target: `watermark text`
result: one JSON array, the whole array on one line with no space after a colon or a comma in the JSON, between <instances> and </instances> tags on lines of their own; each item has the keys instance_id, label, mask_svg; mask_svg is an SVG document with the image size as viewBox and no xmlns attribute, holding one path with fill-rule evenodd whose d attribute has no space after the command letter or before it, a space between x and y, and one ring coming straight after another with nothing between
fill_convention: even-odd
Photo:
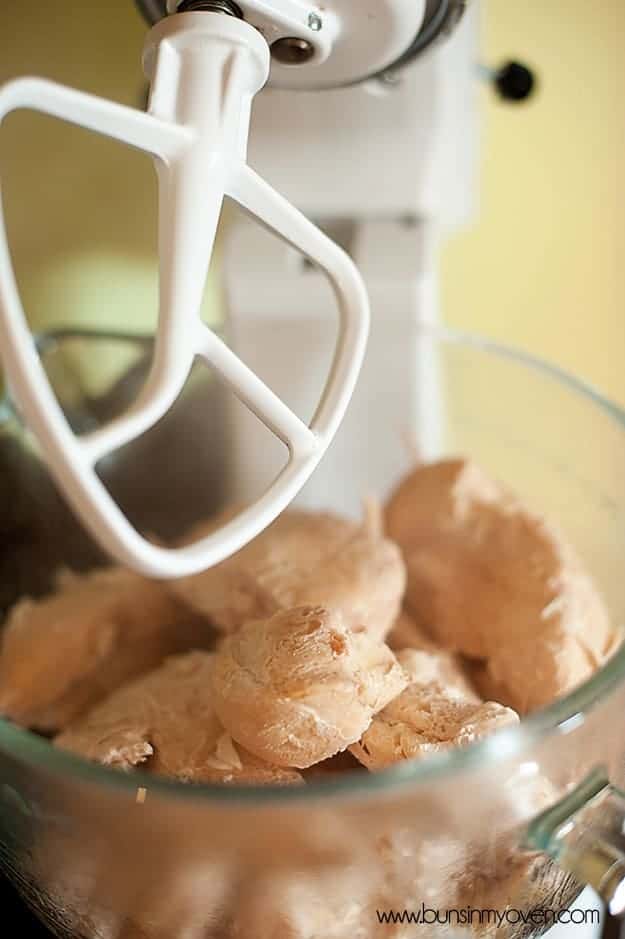
<instances>
[{"instance_id":1,"label":"watermark text","mask_svg":"<svg viewBox=\"0 0 625 939\"><path fill-rule=\"evenodd\" d=\"M488 908L480 909L470 906L442 910L430 908L423 902L421 906L408 910L376 910L378 925L403 924L453 926L460 927L493 925L497 927L525 925L538 928L559 925L579 926L600 924L600 914L597 909L573 909L555 910L547 908L534 908L530 910L522 910L509 907L503 910Z\"/></svg>"}]
</instances>

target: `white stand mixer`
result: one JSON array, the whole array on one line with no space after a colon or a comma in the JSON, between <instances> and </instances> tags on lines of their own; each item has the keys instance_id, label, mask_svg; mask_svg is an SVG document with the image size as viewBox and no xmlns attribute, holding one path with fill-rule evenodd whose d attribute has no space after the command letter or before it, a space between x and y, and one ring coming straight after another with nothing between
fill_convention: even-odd
<instances>
[{"instance_id":1,"label":"white stand mixer","mask_svg":"<svg viewBox=\"0 0 625 939\"><path fill-rule=\"evenodd\" d=\"M180 577L216 564L251 540L291 502L315 470L341 423L362 365L369 325L369 302L359 263L381 312L381 335L367 364L365 411L356 403L344 439L315 483L345 505L344 478L357 492L361 479L352 472L355 453L361 454L367 434L392 410L413 427L417 417L425 435L417 444L434 455L437 422L436 376L414 337L415 316L432 318L435 292L430 246L440 224L467 214L475 124L470 75L475 63L470 41L422 73L414 69L402 80L393 73L454 27L464 7L462 0L339 0L316 8L301 0L174 0L140 4L156 23L147 39L143 65L152 85L147 114L39 79L15 80L0 90L0 117L27 107L87 128L151 154L159 179L160 310L153 362L146 386L130 411L110 425L79 439L73 434L49 387L21 306L3 226L0 231L0 349L15 401L36 439L57 483L90 532L114 558L152 577ZM97 461L150 429L176 401L196 358L205 361L288 451L286 466L256 455L272 452L245 415L233 417L232 497L250 502L249 468L265 493L219 530L191 546L170 550L152 543L135 530L108 493L97 474ZM254 233L237 230L231 244L245 277L234 277L229 347L200 321L201 299L225 197L231 199L328 277L340 311L335 349L325 340L333 332L323 299L316 300L318 274L307 276L306 292L315 303L306 312L299 300L302 266L291 278L284 270L284 250L273 244L268 260L288 302L291 279L297 315L280 301L264 319L249 261L263 255ZM346 253L247 165L252 99L268 80L273 89L256 117L254 163L287 188L288 197L324 223L347 222L354 235ZM284 332L276 343L271 317L286 323L297 335L295 350L303 348L302 318L314 335L303 368L288 352ZM396 380L386 385L386 341L394 347ZM251 305L235 295L239 279L253 290ZM389 454L368 478L371 485L397 455ZM313 389L322 371L329 374L324 388ZM453 155L464 153L460 175ZM290 146L276 147L276 135Z\"/></svg>"},{"instance_id":2,"label":"white stand mixer","mask_svg":"<svg viewBox=\"0 0 625 939\"><path fill-rule=\"evenodd\" d=\"M20 79L0 89L0 118L22 107L37 110L111 137L153 155L159 179L160 312L152 369L140 398L125 416L85 438L74 436L51 391L22 309L4 231L0 240L0 344L3 362L19 410L38 440L54 478L91 533L116 559L151 576L176 577L205 569L235 552L265 528L291 501L314 470L338 428L354 388L364 354L369 322L368 298L354 261L248 167L246 158L252 97L266 83L270 67L269 43L255 27L220 3L163 19L149 34L144 61L152 83L148 114L37 79ZM262 497L221 529L189 547L170 550L151 543L135 530L110 496L95 471L99 459L145 432L161 418L180 394L196 357L203 359L289 450L289 462ZM227 196L320 267L331 282L339 308L339 336L328 381L308 426L200 320L199 310L223 202ZM314 37L321 30L302 4L284 1L275 26L280 33L298 28ZM331 58L331 39L316 43L302 39L312 49L308 59L318 67Z\"/></svg>"}]
</instances>

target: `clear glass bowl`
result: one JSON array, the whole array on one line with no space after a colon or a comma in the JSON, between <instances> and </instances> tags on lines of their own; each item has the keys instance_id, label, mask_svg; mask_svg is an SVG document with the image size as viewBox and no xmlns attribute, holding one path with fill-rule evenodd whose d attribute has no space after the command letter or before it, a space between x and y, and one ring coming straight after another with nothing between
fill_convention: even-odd
<instances>
[{"instance_id":1,"label":"clear glass bowl","mask_svg":"<svg viewBox=\"0 0 625 939\"><path fill-rule=\"evenodd\" d=\"M57 936L127 939L332 939L455 935L454 928L466 908L512 911L496 935L514 937L540 933L578 893L584 880L598 886L617 903L622 879L622 803L618 787L625 778L625 650L621 650L596 676L565 699L477 745L377 774L346 774L291 789L189 786L139 773L122 774L90 764L53 748L48 741L0 721L0 849L3 868ZM625 623L625 415L578 381L527 358L475 340L427 330L422 337L441 376L440 455L469 454L562 525L596 577L616 624ZM176 409L156 430L107 462L101 472L138 525L165 537L181 533L195 517L218 509L224 498L222 454L228 441L218 386L203 369L191 381ZM2 480L0 602L4 610L19 594L44 592L57 565L88 567L102 559L63 504L17 418L5 406L0 441L0 476ZM62 334L42 342L42 357L64 407L78 429L111 417L132 400L144 371L145 343L139 339ZM447 917L447 932L438 925L380 924L385 911L422 911L422 905ZM83 372L84 362L103 361L105 350L126 376L114 381L106 369L91 388ZM406 457L391 425L386 439L374 443L398 454L398 478ZM138 476L146 464L153 480Z\"/></svg>"}]
</instances>

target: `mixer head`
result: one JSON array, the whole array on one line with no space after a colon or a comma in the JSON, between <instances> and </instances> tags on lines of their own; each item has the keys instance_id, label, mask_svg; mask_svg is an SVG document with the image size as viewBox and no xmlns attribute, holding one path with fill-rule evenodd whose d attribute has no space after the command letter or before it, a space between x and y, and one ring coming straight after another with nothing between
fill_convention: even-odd
<instances>
[{"instance_id":1,"label":"mixer head","mask_svg":"<svg viewBox=\"0 0 625 939\"><path fill-rule=\"evenodd\" d=\"M89 531L115 559L153 577L181 577L209 567L236 552L274 520L296 496L319 463L342 421L364 358L369 319L368 299L362 279L350 257L247 166L247 147L253 98L269 79L277 87L318 88L349 84L387 70L410 58L448 27L464 5L460 0L335 0L316 10L301 0L168 0L140 0L147 15L156 22L147 39L143 63L152 87L147 114L39 79L20 79L0 88L0 119L18 108L33 109L86 128L146 152L155 160L159 183L160 308L153 360L148 380L136 403L125 415L93 433L79 437L72 432L52 392L27 325L16 284L4 227L0 220L0 354L18 410L34 434L56 482ZM262 497L223 527L190 546L171 550L152 543L134 528L104 487L96 471L99 460L148 431L178 398L196 359L205 362L289 450L289 462ZM261 224L305 256L329 277L339 309L339 337L328 381L313 419L308 426L201 321L199 311L224 199L232 199Z\"/></svg>"},{"instance_id":2,"label":"mixer head","mask_svg":"<svg viewBox=\"0 0 625 939\"><path fill-rule=\"evenodd\" d=\"M411 62L438 41L449 35L461 18L469 0L328 0L322 3L308 3L302 0L165 0L134 0L147 21L154 24L170 13L192 10L219 10L245 19L265 36L272 53L270 86L291 89L334 88L357 83L378 76L383 76Z\"/></svg>"}]
</instances>

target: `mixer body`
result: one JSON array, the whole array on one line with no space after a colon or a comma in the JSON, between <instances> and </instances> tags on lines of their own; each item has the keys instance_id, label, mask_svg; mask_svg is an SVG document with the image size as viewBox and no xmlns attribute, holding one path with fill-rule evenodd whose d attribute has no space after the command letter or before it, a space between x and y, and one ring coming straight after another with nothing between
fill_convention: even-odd
<instances>
[{"instance_id":1,"label":"mixer body","mask_svg":"<svg viewBox=\"0 0 625 939\"><path fill-rule=\"evenodd\" d=\"M289 92L270 88L256 102L249 159L269 180L279 180L291 199L350 252L364 278L371 304L371 335L361 378L339 434L299 501L311 507L328 506L357 515L363 497L372 491L383 493L398 466L410 466L416 456L433 457L438 453L441 399L436 364L418 339L420 324L439 321L438 256L441 239L475 219L479 130L476 80L478 10L473 6L451 39L401 70L393 83L376 80L337 90ZM225 235L226 331L230 345L299 413L310 413L330 363L333 331L323 279L315 269L297 262L290 251L267 237L240 215ZM234 499L250 499L276 475L282 458L278 448L264 445L262 428L236 406L229 415L233 439L226 476ZM397 446L387 450L370 445L389 423L397 429ZM276 146L276 140L289 140L288 147Z\"/></svg>"}]
</instances>

